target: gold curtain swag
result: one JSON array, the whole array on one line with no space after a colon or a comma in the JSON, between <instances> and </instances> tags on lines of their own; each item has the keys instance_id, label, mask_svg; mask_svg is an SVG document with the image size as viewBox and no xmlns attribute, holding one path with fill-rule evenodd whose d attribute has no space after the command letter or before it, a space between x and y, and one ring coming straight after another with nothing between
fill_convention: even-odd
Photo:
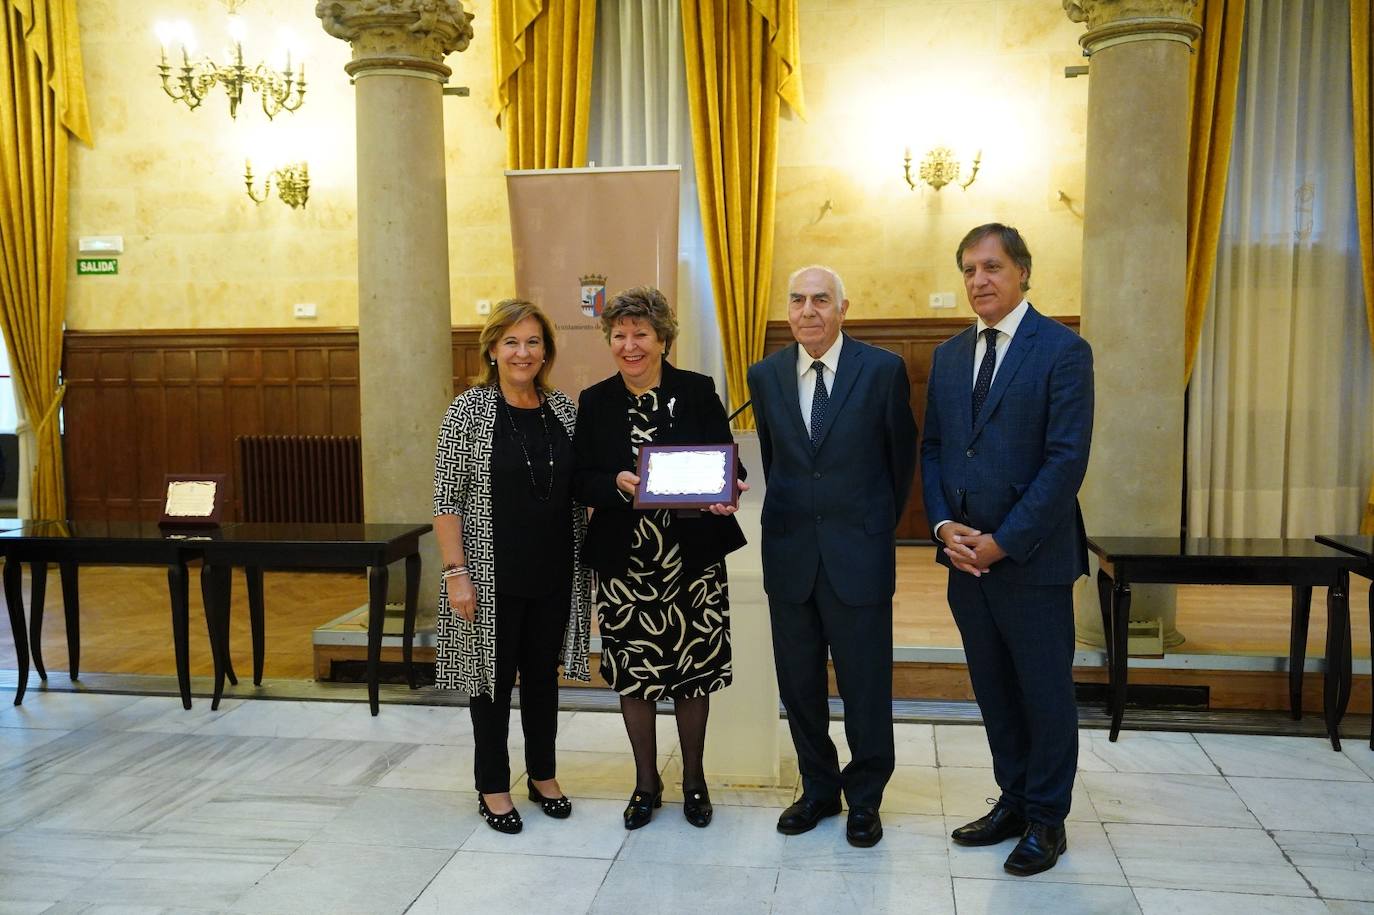
<instances>
[{"instance_id":1,"label":"gold curtain swag","mask_svg":"<svg viewBox=\"0 0 1374 915\"><path fill-rule=\"evenodd\" d=\"M1351 0L1350 6L1353 130L1357 217L1362 284L1371 339L1374 344L1374 177L1370 176L1374 165L1371 149L1374 144L1374 119L1371 115L1371 108L1374 104L1374 63L1371 59L1371 43L1374 33L1369 0ZM1374 534L1374 481L1373 479L1362 515L1361 533Z\"/></svg>"},{"instance_id":2,"label":"gold curtain swag","mask_svg":"<svg viewBox=\"0 0 1374 915\"><path fill-rule=\"evenodd\" d=\"M581 167L586 165L591 96L596 8L596 0L495 0L493 11L498 120L505 132L507 144L507 168L530 169Z\"/></svg>"},{"instance_id":3,"label":"gold curtain swag","mask_svg":"<svg viewBox=\"0 0 1374 915\"><path fill-rule=\"evenodd\" d=\"M1185 384L1190 379L1199 346L1216 263L1232 147L1245 19L1245 0L1205 0L1196 11L1202 28L1193 59L1189 133L1185 323Z\"/></svg>"},{"instance_id":4,"label":"gold curtain swag","mask_svg":"<svg viewBox=\"0 0 1374 915\"><path fill-rule=\"evenodd\" d=\"M61 441L56 419L63 392L60 375L67 278L68 154L70 137L91 141L75 0L0 0L0 199L0 324L12 358L12 373L32 431L36 457L31 485L31 517L61 520L66 515Z\"/></svg>"},{"instance_id":5,"label":"gold curtain swag","mask_svg":"<svg viewBox=\"0 0 1374 915\"><path fill-rule=\"evenodd\" d=\"M777 142L780 101L785 101L795 114L804 116L796 0L681 0L684 52L699 200L722 342L731 407L736 409L748 399L746 369L763 355L773 254ZM753 414L742 414L737 421L740 429L754 428Z\"/></svg>"}]
</instances>

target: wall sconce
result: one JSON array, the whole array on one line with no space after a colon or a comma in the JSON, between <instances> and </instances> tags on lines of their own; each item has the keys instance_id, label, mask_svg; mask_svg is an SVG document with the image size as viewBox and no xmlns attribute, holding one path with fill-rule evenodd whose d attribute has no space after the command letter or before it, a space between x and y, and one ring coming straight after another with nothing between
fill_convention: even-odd
<instances>
[{"instance_id":1,"label":"wall sconce","mask_svg":"<svg viewBox=\"0 0 1374 915\"><path fill-rule=\"evenodd\" d=\"M948 184L957 182L962 189L967 189L976 179L981 161L981 149L975 154L967 180L958 183L962 165L955 159L953 151L946 147L936 147L926 154L919 165L917 179L929 185L937 192ZM912 180L911 167L912 159L910 147L904 149L904 177L911 190L917 189L917 182Z\"/></svg>"},{"instance_id":2,"label":"wall sconce","mask_svg":"<svg viewBox=\"0 0 1374 915\"><path fill-rule=\"evenodd\" d=\"M293 209L304 207L308 201L309 191L309 181L308 166L304 161L289 163L270 172L267 176L260 194L254 191L251 162L246 159L244 179L248 196L259 205L270 197L273 179L277 180L277 192L281 201Z\"/></svg>"},{"instance_id":3,"label":"wall sconce","mask_svg":"<svg viewBox=\"0 0 1374 915\"><path fill-rule=\"evenodd\" d=\"M161 22L155 26L161 48L159 71L164 91L175 102L184 102L190 110L197 109L217 84L223 85L228 96L230 117L236 119L237 108L243 98L245 88L260 95L264 112L270 120L281 111L296 111L302 103L306 88L303 62L293 75L289 48L286 53L285 68L275 71L260 63L250 69L244 62L242 46L245 30L237 9L245 0L224 0L229 13L228 31L232 40L231 63L221 66L208 56L192 59L195 49L195 37L188 23L181 21L175 23ZM176 67L168 62L167 47L174 39L180 43L182 65Z\"/></svg>"}]
</instances>

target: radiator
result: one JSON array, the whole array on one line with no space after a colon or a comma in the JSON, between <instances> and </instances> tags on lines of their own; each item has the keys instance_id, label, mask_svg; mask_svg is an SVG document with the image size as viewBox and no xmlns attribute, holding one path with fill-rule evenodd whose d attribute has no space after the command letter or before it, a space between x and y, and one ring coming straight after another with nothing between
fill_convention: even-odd
<instances>
[{"instance_id":1,"label":"radiator","mask_svg":"<svg viewBox=\"0 0 1374 915\"><path fill-rule=\"evenodd\" d=\"M363 505L360 438L356 436L293 436L240 436L236 438L238 455L238 486L242 508L240 519L249 522L326 523L362 523Z\"/></svg>"}]
</instances>

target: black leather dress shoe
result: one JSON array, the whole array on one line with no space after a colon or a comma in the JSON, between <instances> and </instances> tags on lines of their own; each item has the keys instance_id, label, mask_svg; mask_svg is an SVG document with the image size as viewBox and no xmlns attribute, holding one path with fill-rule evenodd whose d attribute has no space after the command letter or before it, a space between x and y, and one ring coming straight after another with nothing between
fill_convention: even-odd
<instances>
[{"instance_id":1,"label":"black leather dress shoe","mask_svg":"<svg viewBox=\"0 0 1374 915\"><path fill-rule=\"evenodd\" d=\"M870 807L856 807L849 810L846 832L847 841L852 846L865 848L874 846L882 839L883 831L878 809Z\"/></svg>"},{"instance_id":2,"label":"black leather dress shoe","mask_svg":"<svg viewBox=\"0 0 1374 915\"><path fill-rule=\"evenodd\" d=\"M1007 872L1020 876L1029 876L1054 867L1060 855L1064 854L1067 847L1064 826L1052 826L1042 823L1030 821L1025 833L1005 862L1004 868Z\"/></svg>"},{"instance_id":3,"label":"black leather dress shoe","mask_svg":"<svg viewBox=\"0 0 1374 915\"><path fill-rule=\"evenodd\" d=\"M998 844L1007 839L1023 835L1027 825L1025 818L999 801L987 815L954 830L950 836L955 843L966 846L984 846Z\"/></svg>"},{"instance_id":4,"label":"black leather dress shoe","mask_svg":"<svg viewBox=\"0 0 1374 915\"><path fill-rule=\"evenodd\" d=\"M684 790L683 813L688 822L699 828L704 828L709 825L713 816L713 808L706 787Z\"/></svg>"},{"instance_id":5,"label":"black leather dress shoe","mask_svg":"<svg viewBox=\"0 0 1374 915\"><path fill-rule=\"evenodd\" d=\"M814 828L821 819L839 814L842 808L839 798L827 800L815 800L804 796L785 810L779 818L777 826L778 831L786 835L798 835L809 831Z\"/></svg>"}]
</instances>

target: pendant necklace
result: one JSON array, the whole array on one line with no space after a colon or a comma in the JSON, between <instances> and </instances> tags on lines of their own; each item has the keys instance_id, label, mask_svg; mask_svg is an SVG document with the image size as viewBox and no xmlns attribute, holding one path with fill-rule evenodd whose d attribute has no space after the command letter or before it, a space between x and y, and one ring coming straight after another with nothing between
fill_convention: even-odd
<instances>
[{"instance_id":1,"label":"pendant necklace","mask_svg":"<svg viewBox=\"0 0 1374 915\"><path fill-rule=\"evenodd\" d=\"M544 398L540 398L538 410L548 450L548 483L542 495L540 494L530 455L525 442L525 437L515 423L512 411L508 402L502 392L501 403L512 431L519 446L529 473L532 491L539 502L548 502L551 497L553 482L554 449L553 440L549 433L546 412L546 403Z\"/></svg>"}]
</instances>

